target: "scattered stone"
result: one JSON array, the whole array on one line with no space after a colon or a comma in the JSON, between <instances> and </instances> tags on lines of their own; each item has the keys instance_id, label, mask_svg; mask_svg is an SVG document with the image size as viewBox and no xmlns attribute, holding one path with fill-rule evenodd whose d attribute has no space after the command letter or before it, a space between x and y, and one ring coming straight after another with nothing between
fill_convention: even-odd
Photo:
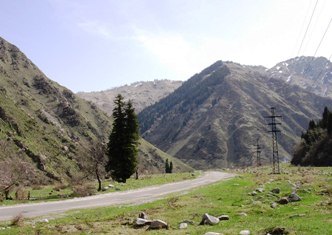
<instances>
[{"instance_id":1,"label":"scattered stone","mask_svg":"<svg viewBox=\"0 0 332 235\"><path fill-rule=\"evenodd\" d=\"M109 184L108 187L110 188L114 188L114 185L113 184Z\"/></svg>"},{"instance_id":2,"label":"scattered stone","mask_svg":"<svg viewBox=\"0 0 332 235\"><path fill-rule=\"evenodd\" d=\"M222 233L212 232L208 232L203 235L224 235Z\"/></svg>"},{"instance_id":3,"label":"scattered stone","mask_svg":"<svg viewBox=\"0 0 332 235\"><path fill-rule=\"evenodd\" d=\"M260 193L264 192L264 188L256 188L256 190L255 191Z\"/></svg>"},{"instance_id":4,"label":"scattered stone","mask_svg":"<svg viewBox=\"0 0 332 235\"><path fill-rule=\"evenodd\" d=\"M140 212L138 218L145 219L147 220L148 218L147 214L144 212Z\"/></svg>"},{"instance_id":5,"label":"scattered stone","mask_svg":"<svg viewBox=\"0 0 332 235\"><path fill-rule=\"evenodd\" d=\"M49 223L49 221L46 217L45 219L42 219L41 222L45 223Z\"/></svg>"},{"instance_id":6,"label":"scattered stone","mask_svg":"<svg viewBox=\"0 0 332 235\"><path fill-rule=\"evenodd\" d=\"M303 200L295 193L293 193L289 195L287 199L288 199L289 202L295 202Z\"/></svg>"},{"instance_id":7,"label":"scattered stone","mask_svg":"<svg viewBox=\"0 0 332 235\"><path fill-rule=\"evenodd\" d=\"M194 225L194 222L191 220L185 220L180 223L185 223L189 224Z\"/></svg>"},{"instance_id":8,"label":"scattered stone","mask_svg":"<svg viewBox=\"0 0 332 235\"><path fill-rule=\"evenodd\" d=\"M281 198L276 202L282 205L290 203L289 202L289 201L287 197L283 197Z\"/></svg>"},{"instance_id":9,"label":"scattered stone","mask_svg":"<svg viewBox=\"0 0 332 235\"><path fill-rule=\"evenodd\" d=\"M221 221L224 220L229 220L229 216L227 215L222 215L217 218Z\"/></svg>"},{"instance_id":10,"label":"scattered stone","mask_svg":"<svg viewBox=\"0 0 332 235\"><path fill-rule=\"evenodd\" d=\"M251 191L251 196L256 196L257 194L256 190L255 192L254 190L252 193Z\"/></svg>"},{"instance_id":11,"label":"scattered stone","mask_svg":"<svg viewBox=\"0 0 332 235\"><path fill-rule=\"evenodd\" d=\"M146 225L150 225L152 221L150 220L139 218L137 218L135 224L136 227L141 227Z\"/></svg>"},{"instance_id":12,"label":"scattered stone","mask_svg":"<svg viewBox=\"0 0 332 235\"><path fill-rule=\"evenodd\" d=\"M273 209L277 207L277 203L276 202L272 202L274 203L271 203L270 207L271 205L271 209L272 207Z\"/></svg>"},{"instance_id":13,"label":"scattered stone","mask_svg":"<svg viewBox=\"0 0 332 235\"><path fill-rule=\"evenodd\" d=\"M179 225L179 229L186 229L188 226L188 224L186 223L180 223Z\"/></svg>"},{"instance_id":14,"label":"scattered stone","mask_svg":"<svg viewBox=\"0 0 332 235\"><path fill-rule=\"evenodd\" d=\"M216 217L210 215L206 213L202 216L202 219L200 223L200 225L214 225L219 223L219 219Z\"/></svg>"},{"instance_id":15,"label":"scattered stone","mask_svg":"<svg viewBox=\"0 0 332 235\"><path fill-rule=\"evenodd\" d=\"M285 235L289 234L286 230L285 228L281 228L278 227L274 228L266 233L268 234L266 235Z\"/></svg>"},{"instance_id":16,"label":"scattered stone","mask_svg":"<svg viewBox=\"0 0 332 235\"><path fill-rule=\"evenodd\" d=\"M280 193L280 189L279 188L275 188L270 191L275 194L279 194Z\"/></svg>"},{"instance_id":17,"label":"scattered stone","mask_svg":"<svg viewBox=\"0 0 332 235\"><path fill-rule=\"evenodd\" d=\"M238 214L241 216L246 216L244 217L249 216L246 214L248 213L242 212Z\"/></svg>"},{"instance_id":18,"label":"scattered stone","mask_svg":"<svg viewBox=\"0 0 332 235\"><path fill-rule=\"evenodd\" d=\"M107 186L106 186L102 188L102 191L106 191L110 188Z\"/></svg>"},{"instance_id":19,"label":"scattered stone","mask_svg":"<svg viewBox=\"0 0 332 235\"><path fill-rule=\"evenodd\" d=\"M153 220L150 225L148 229L168 229L168 224L165 222L161 220Z\"/></svg>"},{"instance_id":20,"label":"scattered stone","mask_svg":"<svg viewBox=\"0 0 332 235\"><path fill-rule=\"evenodd\" d=\"M242 230L242 232L241 230L239 234L242 235L249 235L250 233L250 231L248 230Z\"/></svg>"}]
</instances>

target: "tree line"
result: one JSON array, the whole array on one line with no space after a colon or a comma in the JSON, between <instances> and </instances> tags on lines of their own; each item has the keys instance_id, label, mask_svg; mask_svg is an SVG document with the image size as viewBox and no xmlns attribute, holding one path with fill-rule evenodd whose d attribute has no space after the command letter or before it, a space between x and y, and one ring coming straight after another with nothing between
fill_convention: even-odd
<instances>
[{"instance_id":1,"label":"tree line","mask_svg":"<svg viewBox=\"0 0 332 235\"><path fill-rule=\"evenodd\" d=\"M322 114L322 118L316 122L312 119L309 123L306 131L302 133L301 138L301 143L297 146L292 159L291 162L293 165L312 166L332 166L332 112L326 106Z\"/></svg>"}]
</instances>

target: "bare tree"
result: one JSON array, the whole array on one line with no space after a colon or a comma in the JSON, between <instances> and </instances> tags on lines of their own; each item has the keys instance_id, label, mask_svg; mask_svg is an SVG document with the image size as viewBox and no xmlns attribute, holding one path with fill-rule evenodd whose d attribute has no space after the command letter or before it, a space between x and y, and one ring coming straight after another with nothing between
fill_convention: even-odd
<instances>
[{"instance_id":1,"label":"bare tree","mask_svg":"<svg viewBox=\"0 0 332 235\"><path fill-rule=\"evenodd\" d=\"M18 159L14 156L11 156L11 157L4 160L0 161L0 192L4 194L6 200L10 199L9 194L15 187L16 186L24 184L28 181L30 177L34 172L30 164L26 162L22 161Z\"/></svg>"},{"instance_id":2,"label":"bare tree","mask_svg":"<svg viewBox=\"0 0 332 235\"><path fill-rule=\"evenodd\" d=\"M85 174L82 178L83 179L91 178L91 174L95 176L98 182L98 191L101 191L102 187L102 179L106 172L105 171L105 167L107 160L107 158L105 154L106 150L106 145L102 143L96 143L95 145L90 147L88 151L89 151L89 158L84 160L86 161L81 163L81 167Z\"/></svg>"}]
</instances>

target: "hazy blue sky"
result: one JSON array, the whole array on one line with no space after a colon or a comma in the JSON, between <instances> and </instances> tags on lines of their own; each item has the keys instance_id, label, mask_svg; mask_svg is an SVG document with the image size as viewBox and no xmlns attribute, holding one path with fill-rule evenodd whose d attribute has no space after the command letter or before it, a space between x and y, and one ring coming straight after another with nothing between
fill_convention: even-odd
<instances>
[{"instance_id":1,"label":"hazy blue sky","mask_svg":"<svg viewBox=\"0 0 332 235\"><path fill-rule=\"evenodd\" d=\"M84 91L101 90L138 81L158 79L186 80L193 75L218 60L229 60L245 64L271 67L278 62L297 56L299 47L316 0L1 0L0 36L19 47L48 77L75 91ZM314 55L316 49L332 16L332 0L319 0L308 34L299 55ZM329 58L332 53L332 25L316 55Z\"/></svg>"}]
</instances>

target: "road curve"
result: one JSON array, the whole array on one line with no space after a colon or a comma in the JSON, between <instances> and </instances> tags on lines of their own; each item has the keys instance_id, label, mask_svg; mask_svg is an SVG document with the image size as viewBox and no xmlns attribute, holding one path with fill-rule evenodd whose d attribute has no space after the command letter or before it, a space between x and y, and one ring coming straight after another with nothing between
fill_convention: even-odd
<instances>
[{"instance_id":1,"label":"road curve","mask_svg":"<svg viewBox=\"0 0 332 235\"><path fill-rule=\"evenodd\" d=\"M173 193L185 191L197 187L234 177L234 174L227 173L216 171L208 171L201 176L195 179L182 181L178 182L155 186L152 186L139 189L120 192L116 192L80 198L69 199L64 201L48 202L22 204L11 206L0 206L0 221L13 219L12 218L20 213L25 217L34 217L61 213L73 209L90 208L124 204L141 204L163 198L167 195Z\"/></svg>"}]
</instances>

